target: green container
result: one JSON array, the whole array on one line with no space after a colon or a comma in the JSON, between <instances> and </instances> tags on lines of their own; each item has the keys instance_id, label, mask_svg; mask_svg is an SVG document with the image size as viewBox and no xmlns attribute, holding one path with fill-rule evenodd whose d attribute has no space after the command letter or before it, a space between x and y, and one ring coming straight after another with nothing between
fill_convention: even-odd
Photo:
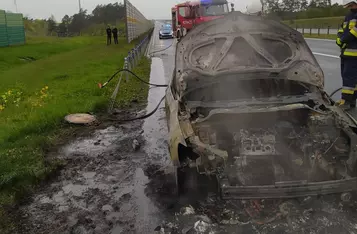
<instances>
[{"instance_id":1,"label":"green container","mask_svg":"<svg viewBox=\"0 0 357 234\"><path fill-rule=\"evenodd\" d=\"M5 11L1 10L0 11L0 47L8 46L9 45L8 38L6 22L6 15Z\"/></svg>"},{"instance_id":2,"label":"green container","mask_svg":"<svg viewBox=\"0 0 357 234\"><path fill-rule=\"evenodd\" d=\"M12 13L6 13L6 18L7 32L9 45L20 45L25 43L25 34L23 16L22 14Z\"/></svg>"}]
</instances>

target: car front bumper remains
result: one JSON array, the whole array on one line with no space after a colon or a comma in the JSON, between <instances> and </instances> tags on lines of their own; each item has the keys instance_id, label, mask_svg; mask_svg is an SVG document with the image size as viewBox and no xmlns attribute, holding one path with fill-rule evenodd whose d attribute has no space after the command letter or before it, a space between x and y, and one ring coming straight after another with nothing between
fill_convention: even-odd
<instances>
[{"instance_id":1,"label":"car front bumper remains","mask_svg":"<svg viewBox=\"0 0 357 234\"><path fill-rule=\"evenodd\" d=\"M160 34L159 37L162 38L173 38L173 35L171 34Z\"/></svg>"},{"instance_id":2,"label":"car front bumper remains","mask_svg":"<svg viewBox=\"0 0 357 234\"><path fill-rule=\"evenodd\" d=\"M268 199L291 198L311 196L333 194L352 192L357 190L357 178L351 178L349 179L337 180L321 182L314 182L303 184L297 184L293 182L281 184L272 185L256 186L230 186L227 180L220 181L221 195L223 199Z\"/></svg>"}]
</instances>

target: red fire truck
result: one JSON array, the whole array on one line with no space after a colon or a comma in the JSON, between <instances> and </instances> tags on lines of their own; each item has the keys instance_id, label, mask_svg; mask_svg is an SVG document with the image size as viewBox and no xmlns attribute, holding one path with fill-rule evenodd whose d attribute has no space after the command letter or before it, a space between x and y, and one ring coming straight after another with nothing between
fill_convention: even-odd
<instances>
[{"instance_id":1,"label":"red fire truck","mask_svg":"<svg viewBox=\"0 0 357 234\"><path fill-rule=\"evenodd\" d=\"M227 0L202 0L198 1L190 1L183 3L175 5L172 9L172 28L175 37L179 40L184 36L196 25L204 22L223 17L223 15L228 13L229 9Z\"/></svg>"}]
</instances>

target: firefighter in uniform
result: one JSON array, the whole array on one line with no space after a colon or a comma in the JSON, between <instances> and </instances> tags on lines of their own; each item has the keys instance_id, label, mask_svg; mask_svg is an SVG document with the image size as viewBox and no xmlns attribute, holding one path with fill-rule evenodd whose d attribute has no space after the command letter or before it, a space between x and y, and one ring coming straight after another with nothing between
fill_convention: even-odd
<instances>
[{"instance_id":1,"label":"firefighter in uniform","mask_svg":"<svg viewBox=\"0 0 357 234\"><path fill-rule=\"evenodd\" d=\"M357 91L357 26L356 24L357 20L357 1L343 0L344 7L349 9L350 11L347 15L337 34L336 44L341 48L341 73L343 84L341 100L335 103L344 109L348 109L356 107Z\"/></svg>"}]
</instances>

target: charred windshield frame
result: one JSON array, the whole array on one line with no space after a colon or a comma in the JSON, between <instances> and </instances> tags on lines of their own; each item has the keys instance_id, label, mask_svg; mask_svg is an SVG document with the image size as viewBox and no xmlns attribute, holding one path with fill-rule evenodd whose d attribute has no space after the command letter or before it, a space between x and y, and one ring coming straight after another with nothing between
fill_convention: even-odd
<instances>
[{"instance_id":1,"label":"charred windshield frame","mask_svg":"<svg viewBox=\"0 0 357 234\"><path fill-rule=\"evenodd\" d=\"M218 81L210 82L200 85L198 83L195 87L185 91L182 95L182 101L190 101L211 102L216 101L223 102L248 100L265 99L273 98L274 99L283 99L287 97L291 97L312 96L308 94L314 93L318 90L310 85L296 81L279 79L254 79L250 80L244 79L225 79L223 78ZM209 94L208 97L205 93ZM228 92L231 95L227 95Z\"/></svg>"}]
</instances>

